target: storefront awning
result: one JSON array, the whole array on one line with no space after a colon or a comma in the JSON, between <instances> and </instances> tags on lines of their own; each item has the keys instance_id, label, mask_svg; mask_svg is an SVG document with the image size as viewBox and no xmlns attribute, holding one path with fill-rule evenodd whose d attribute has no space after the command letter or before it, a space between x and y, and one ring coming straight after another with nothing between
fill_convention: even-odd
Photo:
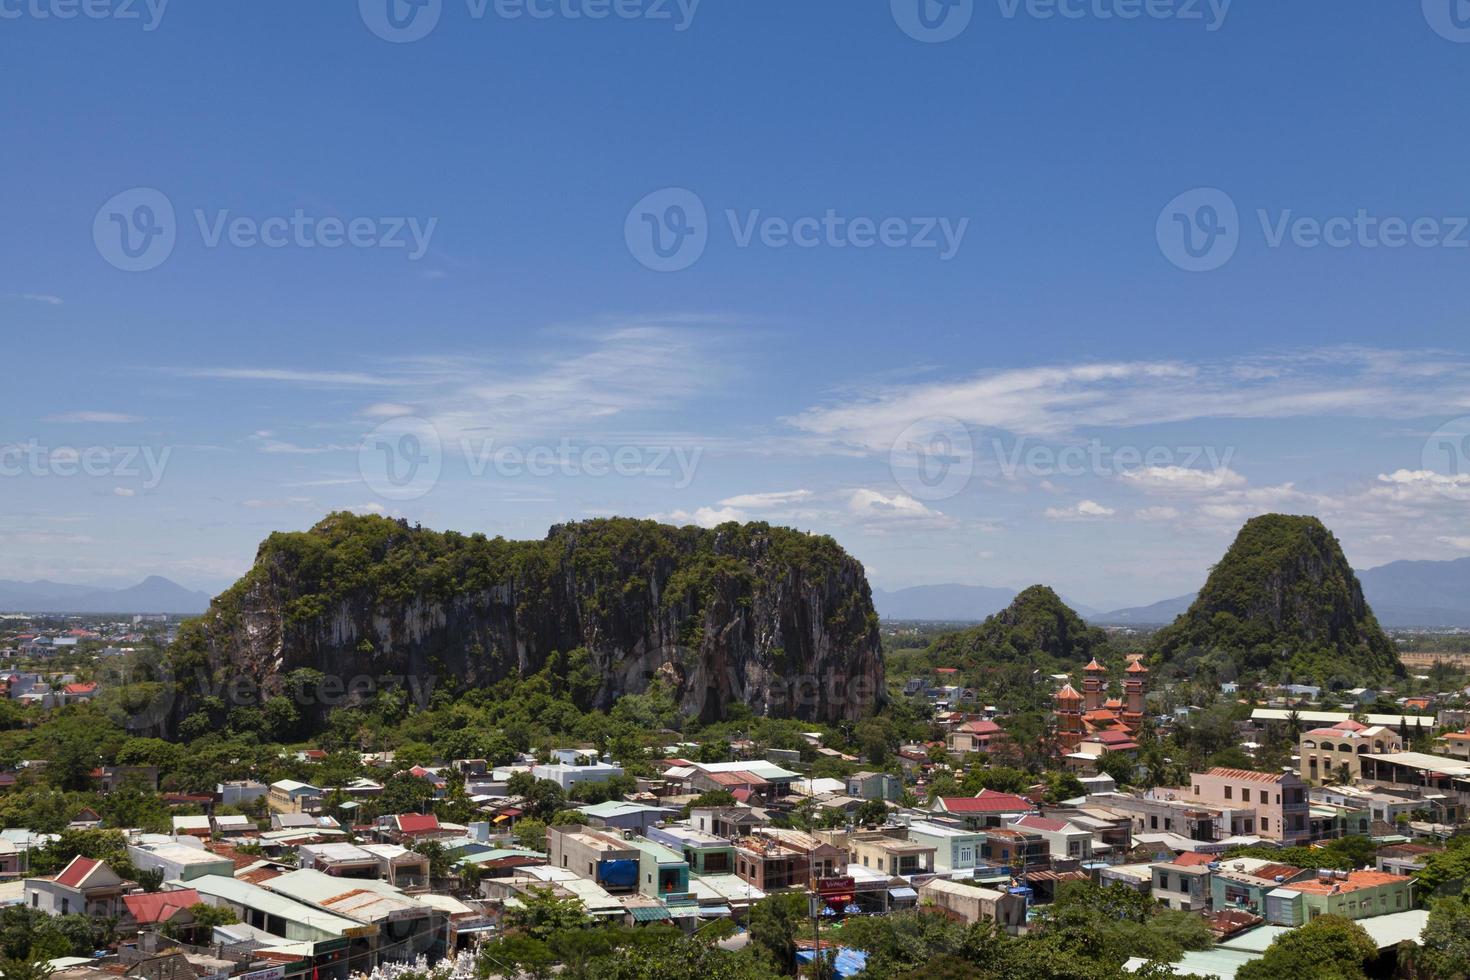
<instances>
[{"instance_id":1,"label":"storefront awning","mask_svg":"<svg viewBox=\"0 0 1470 980\"><path fill-rule=\"evenodd\" d=\"M631 909L634 921L639 922L659 921L670 917L668 910L662 907L654 906L643 907L639 906Z\"/></svg>"},{"instance_id":2,"label":"storefront awning","mask_svg":"<svg viewBox=\"0 0 1470 980\"><path fill-rule=\"evenodd\" d=\"M908 887L889 888L888 894L891 898L903 900L917 900L918 896L916 890Z\"/></svg>"},{"instance_id":3,"label":"storefront awning","mask_svg":"<svg viewBox=\"0 0 1470 980\"><path fill-rule=\"evenodd\" d=\"M700 907L698 913L700 917L713 918L727 917L731 915L732 911L730 907L726 905L717 905L715 906L704 906Z\"/></svg>"},{"instance_id":4,"label":"storefront awning","mask_svg":"<svg viewBox=\"0 0 1470 980\"><path fill-rule=\"evenodd\" d=\"M689 905L682 905L668 906L667 911L670 918L691 918L698 917L701 912L699 906L691 904Z\"/></svg>"}]
</instances>

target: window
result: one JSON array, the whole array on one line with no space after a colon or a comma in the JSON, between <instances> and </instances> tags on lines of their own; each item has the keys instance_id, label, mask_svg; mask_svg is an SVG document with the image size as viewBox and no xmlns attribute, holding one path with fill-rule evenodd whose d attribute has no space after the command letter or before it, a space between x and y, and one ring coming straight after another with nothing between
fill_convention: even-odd
<instances>
[{"instance_id":1,"label":"window","mask_svg":"<svg viewBox=\"0 0 1470 980\"><path fill-rule=\"evenodd\" d=\"M1224 794L1224 798L1228 800L1233 798L1231 793L1233 792L1232 787L1228 786L1223 787Z\"/></svg>"},{"instance_id":2,"label":"window","mask_svg":"<svg viewBox=\"0 0 1470 980\"><path fill-rule=\"evenodd\" d=\"M1250 800L1250 788L1243 787L1241 791L1241 801L1247 804Z\"/></svg>"},{"instance_id":3,"label":"window","mask_svg":"<svg viewBox=\"0 0 1470 980\"><path fill-rule=\"evenodd\" d=\"M1261 817L1260 820L1260 828L1263 832L1269 830L1269 818Z\"/></svg>"}]
</instances>

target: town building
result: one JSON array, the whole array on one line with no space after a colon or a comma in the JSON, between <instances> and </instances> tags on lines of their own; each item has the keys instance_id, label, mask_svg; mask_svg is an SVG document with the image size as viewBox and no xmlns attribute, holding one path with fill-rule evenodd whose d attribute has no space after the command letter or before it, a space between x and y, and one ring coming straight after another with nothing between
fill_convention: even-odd
<instances>
[{"instance_id":1,"label":"town building","mask_svg":"<svg viewBox=\"0 0 1470 980\"><path fill-rule=\"evenodd\" d=\"M1013 794L1003 793L986 789L973 797L938 797L931 808L936 813L951 817L970 829L980 829L1005 826L1024 816L1039 814L1039 809L1027 798Z\"/></svg>"},{"instance_id":2,"label":"town building","mask_svg":"<svg viewBox=\"0 0 1470 980\"><path fill-rule=\"evenodd\" d=\"M1202 911L1207 910L1211 897L1209 880L1211 873L1209 865L1166 863L1154 864L1151 894L1155 901L1170 908L1185 911Z\"/></svg>"},{"instance_id":3,"label":"town building","mask_svg":"<svg viewBox=\"0 0 1470 980\"><path fill-rule=\"evenodd\" d=\"M1216 767L1207 772L1191 774L1192 800L1229 813L1231 835L1254 835L1288 844L1306 843L1310 839L1309 810L1305 785L1297 775L1289 772L1271 773Z\"/></svg>"},{"instance_id":4,"label":"town building","mask_svg":"<svg viewBox=\"0 0 1470 980\"><path fill-rule=\"evenodd\" d=\"M1403 750L1402 739L1396 731L1384 726L1368 726L1349 719L1330 726L1315 728L1302 733L1298 746L1300 776L1309 782L1316 783L1334 781L1343 783L1356 781L1360 775L1359 757L1368 753L1394 753Z\"/></svg>"},{"instance_id":5,"label":"town building","mask_svg":"<svg viewBox=\"0 0 1470 980\"><path fill-rule=\"evenodd\" d=\"M1006 892L942 878L936 878L919 886L917 890L920 902L943 909L968 924L991 922L1009 930L1017 930L1025 924L1026 902L1022 896Z\"/></svg>"},{"instance_id":6,"label":"town building","mask_svg":"<svg viewBox=\"0 0 1470 980\"><path fill-rule=\"evenodd\" d=\"M908 824L909 839L935 847L935 869L940 872L967 871L983 866L981 851L986 836L983 832L961 829L949 826L921 821L915 821Z\"/></svg>"},{"instance_id":7,"label":"town building","mask_svg":"<svg viewBox=\"0 0 1470 980\"><path fill-rule=\"evenodd\" d=\"M23 903L26 907L40 910L52 916L80 914L104 919L121 915L124 910L122 896L134 886L122 879L104 862L76 855L57 875L26 878L23 883Z\"/></svg>"}]
</instances>

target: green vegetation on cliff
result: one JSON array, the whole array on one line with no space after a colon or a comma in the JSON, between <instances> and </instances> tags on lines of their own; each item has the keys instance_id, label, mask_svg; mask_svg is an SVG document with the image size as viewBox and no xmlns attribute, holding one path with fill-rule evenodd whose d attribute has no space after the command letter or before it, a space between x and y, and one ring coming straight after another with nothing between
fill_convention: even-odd
<instances>
[{"instance_id":1,"label":"green vegetation on cliff","mask_svg":"<svg viewBox=\"0 0 1470 980\"><path fill-rule=\"evenodd\" d=\"M932 648L933 655L942 659L953 660L956 667L984 667L1019 663L1041 668L1069 669L1086 664L1093 656L1100 656L1108 638L1103 630L1089 626L1048 587L1036 585L1021 592L1008 608L991 616L978 626L938 638Z\"/></svg>"},{"instance_id":2,"label":"green vegetation on cliff","mask_svg":"<svg viewBox=\"0 0 1470 980\"><path fill-rule=\"evenodd\" d=\"M1155 637L1155 648L1166 662L1222 651L1234 656L1242 670L1287 671L1294 676L1321 680L1379 678L1402 672L1394 649L1364 599L1362 589L1336 538L1317 518L1268 514L1247 522L1189 610Z\"/></svg>"}]
</instances>

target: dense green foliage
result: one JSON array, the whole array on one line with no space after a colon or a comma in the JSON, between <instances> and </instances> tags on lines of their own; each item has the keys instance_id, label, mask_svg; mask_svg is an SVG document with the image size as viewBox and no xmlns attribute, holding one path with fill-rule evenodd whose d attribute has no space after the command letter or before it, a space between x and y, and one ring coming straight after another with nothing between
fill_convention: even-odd
<instances>
[{"instance_id":1,"label":"dense green foliage","mask_svg":"<svg viewBox=\"0 0 1470 980\"><path fill-rule=\"evenodd\" d=\"M1359 924L1338 916L1323 915L1284 935L1271 944L1262 958L1246 964L1236 973L1237 980L1278 980L1282 978L1299 978L1303 980L1366 980L1368 964L1378 955L1377 945Z\"/></svg>"},{"instance_id":2,"label":"dense green foliage","mask_svg":"<svg viewBox=\"0 0 1470 980\"><path fill-rule=\"evenodd\" d=\"M1268 515L1255 518L1246 523L1188 612L1155 636L1155 649L1164 660L1212 659L1231 652L1245 655L1236 662L1250 671L1285 667L1295 676L1329 682L1381 678L1404 673L1392 645L1366 604L1360 584L1333 534L1315 517Z\"/></svg>"},{"instance_id":3,"label":"dense green foliage","mask_svg":"<svg viewBox=\"0 0 1470 980\"><path fill-rule=\"evenodd\" d=\"M958 667L1018 663L1034 668L1067 670L1082 666L1103 650L1107 641L1105 631L1089 626L1048 587L1037 585L1023 591L1008 608L990 617L977 627L943 636L934 642L933 652L936 657L950 661L947 665Z\"/></svg>"},{"instance_id":4,"label":"dense green foliage","mask_svg":"<svg viewBox=\"0 0 1470 980\"><path fill-rule=\"evenodd\" d=\"M1432 905L1419 950L1414 960L1415 969L1429 980L1448 980L1470 976L1470 894L1438 899Z\"/></svg>"}]
</instances>

